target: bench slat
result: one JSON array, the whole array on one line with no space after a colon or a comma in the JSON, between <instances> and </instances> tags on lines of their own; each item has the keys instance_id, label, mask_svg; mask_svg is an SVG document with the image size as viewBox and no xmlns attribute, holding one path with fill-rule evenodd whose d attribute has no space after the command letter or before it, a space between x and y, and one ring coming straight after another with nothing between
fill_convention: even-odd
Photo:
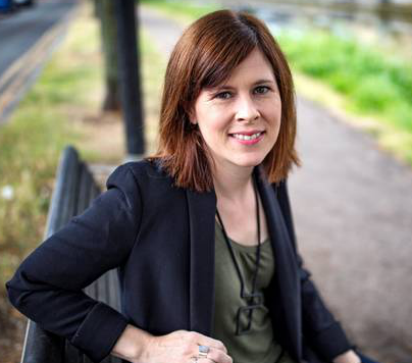
<instances>
[{"instance_id":1,"label":"bench slat","mask_svg":"<svg viewBox=\"0 0 412 363\"><path fill-rule=\"evenodd\" d=\"M72 147L67 147L63 153L58 168L55 188L49 210L45 238L49 237L61 228L74 216L82 213L101 192L86 164L80 161L77 151ZM27 328L21 363L93 363L90 359L66 340L44 330L33 322L29 320ZM104 274L96 281L84 289L85 293L93 298L106 303L120 311L120 291L117 270L111 270ZM120 359L109 356L102 362L107 363L122 363Z\"/></svg>"}]
</instances>

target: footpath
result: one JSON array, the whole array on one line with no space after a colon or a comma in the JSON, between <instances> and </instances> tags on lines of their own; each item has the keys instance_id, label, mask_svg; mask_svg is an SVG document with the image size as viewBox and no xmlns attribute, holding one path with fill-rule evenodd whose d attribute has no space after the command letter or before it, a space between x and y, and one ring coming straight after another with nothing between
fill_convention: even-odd
<instances>
[{"instance_id":1,"label":"footpath","mask_svg":"<svg viewBox=\"0 0 412 363\"><path fill-rule=\"evenodd\" d=\"M304 167L294 170L289 181L290 193L299 243L301 253L328 305L342 323L352 340L366 353L383 363L412 363L412 168L401 163L379 148L371 136L341 120L322 107L298 96L298 148ZM140 23L162 55L168 56L183 28L180 24L148 8L140 8L139 13Z\"/></svg>"}]
</instances>

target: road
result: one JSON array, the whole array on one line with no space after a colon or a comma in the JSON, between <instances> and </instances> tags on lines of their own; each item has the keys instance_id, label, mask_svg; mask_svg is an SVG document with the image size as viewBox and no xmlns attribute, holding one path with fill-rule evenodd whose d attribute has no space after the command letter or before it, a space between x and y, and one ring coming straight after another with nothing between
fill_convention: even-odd
<instances>
[{"instance_id":1,"label":"road","mask_svg":"<svg viewBox=\"0 0 412 363\"><path fill-rule=\"evenodd\" d=\"M293 172L289 179L290 192L300 250L329 307L342 322L350 337L364 352L382 363L412 363L412 262L412 170L378 147L373 138L339 118L324 108L302 97L298 97L298 134L297 147L303 162L303 167ZM182 30L179 24L147 8L139 10L141 23L160 53L167 57Z\"/></svg>"},{"instance_id":2,"label":"road","mask_svg":"<svg viewBox=\"0 0 412 363\"><path fill-rule=\"evenodd\" d=\"M0 124L6 120L10 113L33 81L47 58L58 42L64 32L66 22L76 3L75 1L40 1L34 7L22 9L16 13L0 17Z\"/></svg>"}]
</instances>

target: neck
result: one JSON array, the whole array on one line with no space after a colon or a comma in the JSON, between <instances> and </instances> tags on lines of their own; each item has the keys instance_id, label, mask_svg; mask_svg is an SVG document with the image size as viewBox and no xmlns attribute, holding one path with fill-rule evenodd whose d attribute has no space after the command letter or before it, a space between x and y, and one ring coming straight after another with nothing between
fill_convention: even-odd
<instances>
[{"instance_id":1,"label":"neck","mask_svg":"<svg viewBox=\"0 0 412 363\"><path fill-rule=\"evenodd\" d=\"M215 192L218 198L222 198L232 200L238 200L239 198L243 199L247 195L246 191L252 186L252 177L253 167L237 168L223 168L216 165L215 171L213 176L214 182Z\"/></svg>"}]
</instances>

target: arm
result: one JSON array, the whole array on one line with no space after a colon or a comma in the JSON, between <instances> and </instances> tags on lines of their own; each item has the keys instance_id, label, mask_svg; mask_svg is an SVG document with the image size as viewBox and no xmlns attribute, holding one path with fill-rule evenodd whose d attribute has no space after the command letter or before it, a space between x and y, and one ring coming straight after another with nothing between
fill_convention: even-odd
<instances>
[{"instance_id":1,"label":"arm","mask_svg":"<svg viewBox=\"0 0 412 363\"><path fill-rule=\"evenodd\" d=\"M303 261L297 252L296 240L291 209L288 194L286 180L281 182L277 189L277 196L285 221L297 258L301 283L302 301L302 317L304 334L314 348L321 356L330 361L332 360L336 363L357 363L359 360L353 359L353 354L357 358L356 354L351 350L351 346L342 328L325 305L316 287L310 278L310 273L303 268Z\"/></svg>"},{"instance_id":2,"label":"arm","mask_svg":"<svg viewBox=\"0 0 412 363\"><path fill-rule=\"evenodd\" d=\"M81 215L72 219L67 225L40 245L21 265L7 286L10 301L17 309L47 330L65 337L74 345L81 349L95 361L99 361L109 354L114 344L127 325L129 319L108 306L89 298L81 290L106 271L122 264L125 260L134 244L141 218L141 201L137 183L129 167L125 166L117 169L108 180L108 191L96 199L91 206Z\"/></svg>"},{"instance_id":3,"label":"arm","mask_svg":"<svg viewBox=\"0 0 412 363\"><path fill-rule=\"evenodd\" d=\"M64 337L90 357L93 361L98 362L110 353L134 363L162 363L185 362L198 355L198 344L211 346L209 357L217 363L233 363L222 343L213 339L194 332L178 331L162 336L155 337L149 333L130 324L127 318L107 305L93 300L82 292L84 288L106 271L122 264L128 257L138 235L142 214L142 201L138 185L131 170L126 165L117 169L108 180L108 191L95 200L91 207L78 217L73 218L66 226L48 239L23 262L12 279L7 284L9 298L13 305L24 314L47 330Z\"/></svg>"}]
</instances>

